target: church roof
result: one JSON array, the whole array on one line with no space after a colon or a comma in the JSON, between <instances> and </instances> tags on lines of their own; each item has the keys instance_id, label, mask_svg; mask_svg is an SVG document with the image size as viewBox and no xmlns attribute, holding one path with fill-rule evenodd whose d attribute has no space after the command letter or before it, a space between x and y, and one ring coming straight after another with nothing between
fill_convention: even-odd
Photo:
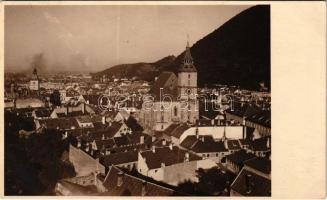
<instances>
[{"instance_id":1,"label":"church roof","mask_svg":"<svg viewBox=\"0 0 327 200\"><path fill-rule=\"evenodd\" d=\"M162 87L162 95L167 94L165 95L169 95L173 97L177 97L177 79L176 75L172 72L162 72L158 78L153 85L150 92L154 97L156 101L160 99L160 90Z\"/></svg>"}]
</instances>

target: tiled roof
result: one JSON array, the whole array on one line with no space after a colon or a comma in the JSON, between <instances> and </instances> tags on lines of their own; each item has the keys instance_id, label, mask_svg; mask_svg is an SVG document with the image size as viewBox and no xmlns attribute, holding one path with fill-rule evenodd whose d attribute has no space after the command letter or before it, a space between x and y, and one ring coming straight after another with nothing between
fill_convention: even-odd
<instances>
[{"instance_id":1,"label":"tiled roof","mask_svg":"<svg viewBox=\"0 0 327 200\"><path fill-rule=\"evenodd\" d=\"M106 139L110 139L114 137L117 132L118 132L122 125L122 123L116 122L112 122L111 126L109 126L103 129L90 129L84 137L86 137L86 139L90 141L97 140L101 140L104 134L105 138Z\"/></svg>"},{"instance_id":2,"label":"tiled roof","mask_svg":"<svg viewBox=\"0 0 327 200\"><path fill-rule=\"evenodd\" d=\"M248 117L247 120L261 125L269 128L271 127L271 111L265 110L261 111L260 112L255 114Z\"/></svg>"},{"instance_id":3,"label":"tiled roof","mask_svg":"<svg viewBox=\"0 0 327 200\"><path fill-rule=\"evenodd\" d=\"M91 117L87 115L85 116L80 116L76 117L77 121L81 123L92 123Z\"/></svg>"},{"instance_id":4,"label":"tiled roof","mask_svg":"<svg viewBox=\"0 0 327 200\"><path fill-rule=\"evenodd\" d=\"M159 168L161 167L161 163L164 163L166 167L167 166L175 164L184 162L185 156L186 151L174 146L172 150L168 147L161 147L155 148L155 153L151 150L145 151L141 153L142 157L146 159L146 163L149 169L154 169ZM193 154L189 154L189 161L200 160L203 158Z\"/></svg>"},{"instance_id":5,"label":"tiled roof","mask_svg":"<svg viewBox=\"0 0 327 200\"><path fill-rule=\"evenodd\" d=\"M43 108L35 110L35 113L36 117L49 117L51 114L50 110L45 108Z\"/></svg>"},{"instance_id":6,"label":"tiled roof","mask_svg":"<svg viewBox=\"0 0 327 200\"><path fill-rule=\"evenodd\" d=\"M108 149L106 148L111 148L115 146L115 143L113 139L109 139L105 140L95 140L98 150L102 150L100 149L105 148Z\"/></svg>"},{"instance_id":7,"label":"tiled roof","mask_svg":"<svg viewBox=\"0 0 327 200\"><path fill-rule=\"evenodd\" d=\"M165 94L172 96L174 98L178 97L177 96L177 79L176 75L172 72L162 72L151 88L150 92L156 100L159 100L160 96L160 88L163 88L162 93Z\"/></svg>"},{"instance_id":8,"label":"tiled roof","mask_svg":"<svg viewBox=\"0 0 327 200\"><path fill-rule=\"evenodd\" d=\"M240 173L234 181L231 186L231 189L236 192L243 196L271 196L271 180L252 172L248 171L247 169L243 168ZM250 187L249 189L247 186L247 175L251 175L248 183Z\"/></svg>"},{"instance_id":9,"label":"tiled roof","mask_svg":"<svg viewBox=\"0 0 327 200\"><path fill-rule=\"evenodd\" d=\"M138 151L126 151L128 152L123 152L110 154L103 157L103 164L108 167L112 165L116 165L133 162L137 162L138 160Z\"/></svg>"},{"instance_id":10,"label":"tiled roof","mask_svg":"<svg viewBox=\"0 0 327 200\"><path fill-rule=\"evenodd\" d=\"M269 136L265 136L267 137L263 137L253 140L251 143L251 144L250 148L254 151L270 151L271 147L270 149L271 143L271 137ZM269 145L267 145L268 143L268 138L269 140Z\"/></svg>"},{"instance_id":11,"label":"tiled roof","mask_svg":"<svg viewBox=\"0 0 327 200\"><path fill-rule=\"evenodd\" d=\"M104 193L100 194L102 195L113 196L142 196L142 189L143 183L145 186L145 196L168 196L172 195L174 191L171 189L149 182L145 182L145 180L126 174L126 173L122 175L122 183L119 187L117 184L118 176L120 176L117 174L123 172L116 167L112 166L110 168L108 173L103 184L107 189L108 191Z\"/></svg>"},{"instance_id":12,"label":"tiled roof","mask_svg":"<svg viewBox=\"0 0 327 200\"><path fill-rule=\"evenodd\" d=\"M247 153L243 150L239 150L241 151L238 151L232 154L226 156L226 160L227 159L237 164L238 165L243 165L244 162L250 159L256 157L253 154Z\"/></svg>"},{"instance_id":13,"label":"tiled roof","mask_svg":"<svg viewBox=\"0 0 327 200\"><path fill-rule=\"evenodd\" d=\"M225 147L223 142L219 141L219 142L214 141L212 137L213 136L199 136L199 139L197 139L195 135L191 135L186 137L181 144L181 146L188 149L193 151L197 153L201 153L218 152L226 152L228 151Z\"/></svg>"},{"instance_id":14,"label":"tiled roof","mask_svg":"<svg viewBox=\"0 0 327 200\"><path fill-rule=\"evenodd\" d=\"M63 129L71 129L73 127L78 128L79 126L75 118L71 117L66 117L68 118L63 118L45 119L39 120L39 121L41 125L45 125L47 129L58 129L56 128Z\"/></svg>"},{"instance_id":15,"label":"tiled roof","mask_svg":"<svg viewBox=\"0 0 327 200\"><path fill-rule=\"evenodd\" d=\"M181 124L175 128L172 132L168 133L167 134L172 136L176 138L180 138L183 133L188 129L189 129L189 127L186 123L182 123L184 124Z\"/></svg>"},{"instance_id":16,"label":"tiled roof","mask_svg":"<svg viewBox=\"0 0 327 200\"><path fill-rule=\"evenodd\" d=\"M234 105L233 110L230 108L226 110L226 112L231 114L236 115L240 117L248 117L259 112L258 108L255 107L251 105L245 104L247 105L243 105L236 103L232 104Z\"/></svg>"},{"instance_id":17,"label":"tiled roof","mask_svg":"<svg viewBox=\"0 0 327 200\"><path fill-rule=\"evenodd\" d=\"M259 157L255 157L255 158L248 160L244 162L244 165L259 171L265 174L270 174L271 172L271 161L268 159Z\"/></svg>"}]
</instances>

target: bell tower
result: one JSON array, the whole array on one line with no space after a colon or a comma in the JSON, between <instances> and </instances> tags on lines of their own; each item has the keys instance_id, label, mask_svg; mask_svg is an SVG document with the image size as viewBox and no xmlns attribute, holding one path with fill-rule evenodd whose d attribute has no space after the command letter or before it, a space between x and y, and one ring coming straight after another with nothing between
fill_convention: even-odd
<instances>
[{"instance_id":1,"label":"bell tower","mask_svg":"<svg viewBox=\"0 0 327 200\"><path fill-rule=\"evenodd\" d=\"M195 94L197 94L197 71L193 63L193 59L191 53L189 45L189 41L187 41L186 50L184 51L184 55L182 63L179 68L178 71L178 93L182 98L184 97L195 98Z\"/></svg>"},{"instance_id":2,"label":"bell tower","mask_svg":"<svg viewBox=\"0 0 327 200\"><path fill-rule=\"evenodd\" d=\"M178 70L178 95L180 96L180 100L184 102L181 110L181 122L186 122L190 123L195 124L199 116L198 106L197 93L197 71L194 65L193 59L191 53L190 47L189 45L189 41L187 40L186 50L185 48L183 60ZM187 102L187 104L184 103Z\"/></svg>"}]
</instances>

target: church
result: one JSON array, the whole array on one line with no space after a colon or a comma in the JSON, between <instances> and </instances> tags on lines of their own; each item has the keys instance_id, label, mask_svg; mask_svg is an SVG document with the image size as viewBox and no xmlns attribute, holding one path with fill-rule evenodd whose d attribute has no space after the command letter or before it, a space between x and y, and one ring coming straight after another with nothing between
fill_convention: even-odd
<instances>
[{"instance_id":1,"label":"church","mask_svg":"<svg viewBox=\"0 0 327 200\"><path fill-rule=\"evenodd\" d=\"M188 41L185 52L184 50L183 61L179 67L177 77L174 72L162 72L153 85L150 91L149 100L144 101L140 117L140 123L143 125L144 129L151 133L151 131L163 131L172 124L177 123L183 123L194 124L199 117L199 105L197 97L197 70L195 68Z\"/></svg>"},{"instance_id":2,"label":"church","mask_svg":"<svg viewBox=\"0 0 327 200\"><path fill-rule=\"evenodd\" d=\"M30 91L39 91L40 87L39 86L40 82L39 84L39 78L37 72L37 70L38 69L34 68L32 76L32 80L31 78L29 86Z\"/></svg>"}]
</instances>

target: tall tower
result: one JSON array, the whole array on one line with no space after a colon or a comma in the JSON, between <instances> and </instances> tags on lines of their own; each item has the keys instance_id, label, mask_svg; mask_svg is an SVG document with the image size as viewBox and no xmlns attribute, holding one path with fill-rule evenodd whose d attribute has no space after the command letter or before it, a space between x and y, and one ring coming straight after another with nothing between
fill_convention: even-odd
<instances>
[{"instance_id":1,"label":"tall tower","mask_svg":"<svg viewBox=\"0 0 327 200\"><path fill-rule=\"evenodd\" d=\"M188 40L187 43L186 49L184 53L184 57L182 63L179 68L178 73L178 92L181 97L185 97L194 98L197 93L197 71L193 63L193 59L191 55L189 44Z\"/></svg>"},{"instance_id":2,"label":"tall tower","mask_svg":"<svg viewBox=\"0 0 327 200\"><path fill-rule=\"evenodd\" d=\"M181 108L181 122L187 122L195 124L199 116L197 96L196 97L197 91L197 71L193 63L193 59L190 51L189 42L187 41L186 49L184 53L184 57L182 63L179 68L178 71L178 93L180 96L182 101L187 101L187 102L186 106L183 102L182 110Z\"/></svg>"},{"instance_id":3,"label":"tall tower","mask_svg":"<svg viewBox=\"0 0 327 200\"><path fill-rule=\"evenodd\" d=\"M38 91L39 89L39 80L37 72L37 70L38 69L34 68L32 78L30 81L30 85L29 86L30 90L34 91Z\"/></svg>"}]
</instances>

